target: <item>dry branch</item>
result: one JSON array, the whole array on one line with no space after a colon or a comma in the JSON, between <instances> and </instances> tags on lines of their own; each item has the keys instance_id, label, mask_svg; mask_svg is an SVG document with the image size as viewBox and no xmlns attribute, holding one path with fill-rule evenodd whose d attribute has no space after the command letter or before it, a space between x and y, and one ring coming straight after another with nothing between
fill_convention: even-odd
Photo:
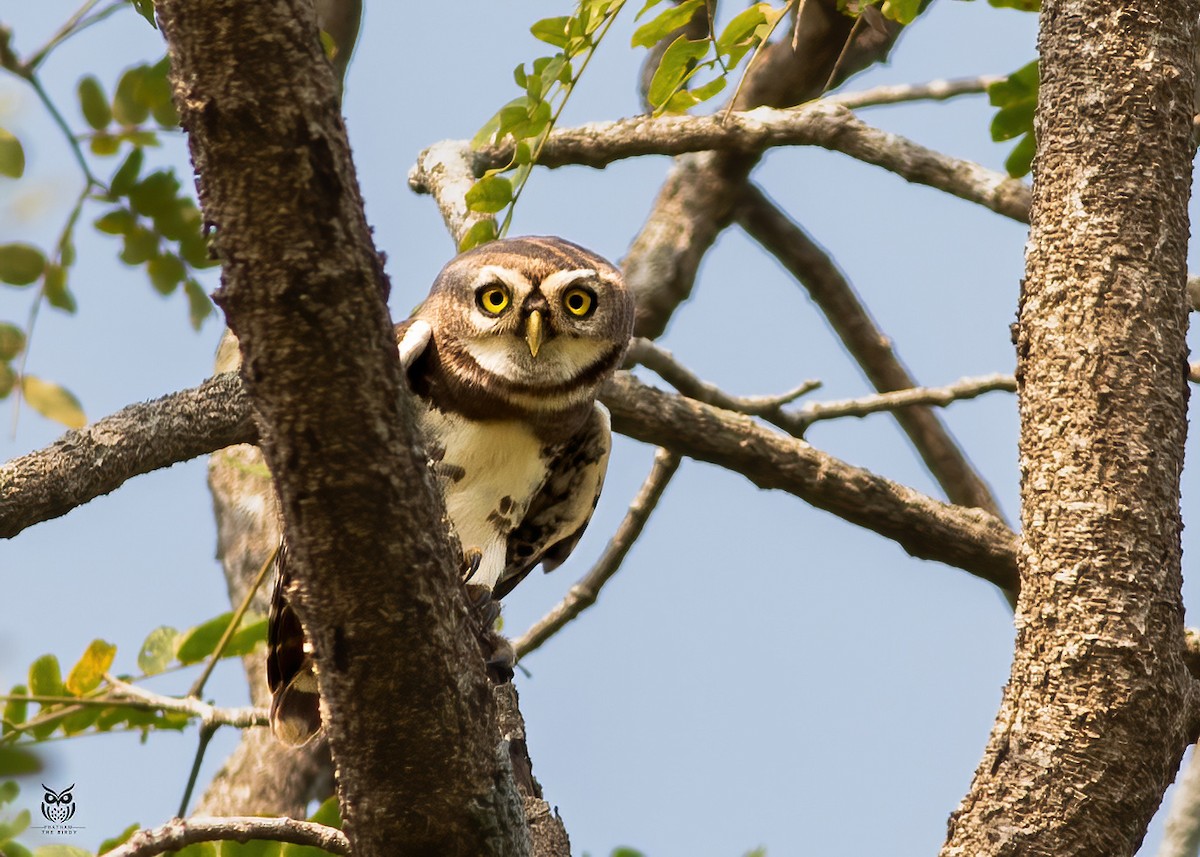
<instances>
[{"instance_id":1,"label":"dry branch","mask_svg":"<svg viewBox=\"0 0 1200 857\"><path fill-rule=\"evenodd\" d=\"M561 602L512 643L519 659L536 650L582 612L595 603L601 589L616 573L639 536L680 463L679 457L673 452L660 448L656 451L652 469L631 504L624 518L599 559L577 584L573 586Z\"/></svg>"},{"instance_id":2,"label":"dry branch","mask_svg":"<svg viewBox=\"0 0 1200 857\"><path fill-rule=\"evenodd\" d=\"M917 387L916 383L897 355L889 339L878 327L852 286L825 251L758 189L747 185L737 211L738 223L797 278L826 317L845 347L878 391L886 392ZM1003 514L991 491L936 414L927 408L909 408L895 413L897 421L948 498L958 504L982 508L999 517Z\"/></svg>"},{"instance_id":3,"label":"dry branch","mask_svg":"<svg viewBox=\"0 0 1200 857\"><path fill-rule=\"evenodd\" d=\"M850 109L904 103L921 100L940 101L965 95L984 93L991 84L1006 79L998 76L979 76L979 77L930 81L922 84L893 85L881 86L869 89L828 95L821 100L826 103L838 104Z\"/></svg>"},{"instance_id":4,"label":"dry branch","mask_svg":"<svg viewBox=\"0 0 1200 857\"><path fill-rule=\"evenodd\" d=\"M147 857L177 850L194 843L218 841L235 841L243 843L253 840L268 840L319 848L336 855L350 855L350 845L343 831L325 825L285 818L243 817L226 817L207 819L175 819L161 827L137 831L126 843L104 853L104 857Z\"/></svg>"},{"instance_id":5,"label":"dry branch","mask_svg":"<svg viewBox=\"0 0 1200 857\"><path fill-rule=\"evenodd\" d=\"M641 441L665 447L679 454L715 464L741 474L760 487L787 491L811 504L896 541L913 556L952 564L1010 591L1016 590L1016 536L998 518L982 510L947 505L815 449L806 442L779 434L761 426L750 418L646 386L624 373L604 388L602 399L611 412L615 430Z\"/></svg>"},{"instance_id":6,"label":"dry branch","mask_svg":"<svg viewBox=\"0 0 1200 857\"><path fill-rule=\"evenodd\" d=\"M214 376L200 385L150 402L130 406L83 429L69 431L50 446L0 465L0 538L11 538L30 525L57 517L114 489L134 476L160 469L240 441L254 441L257 435L243 386L234 374Z\"/></svg>"}]
</instances>

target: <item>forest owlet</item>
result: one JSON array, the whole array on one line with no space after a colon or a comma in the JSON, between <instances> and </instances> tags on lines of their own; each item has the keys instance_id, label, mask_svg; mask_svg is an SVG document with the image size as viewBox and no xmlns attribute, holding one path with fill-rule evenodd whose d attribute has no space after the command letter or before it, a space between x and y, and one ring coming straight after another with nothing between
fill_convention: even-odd
<instances>
[{"instance_id":1,"label":"forest owlet","mask_svg":"<svg viewBox=\"0 0 1200 857\"><path fill-rule=\"evenodd\" d=\"M562 563L579 541L600 495L611 443L608 412L594 400L599 389L621 363L630 341L635 305L616 267L575 244L549 236L498 240L461 254L445 266L414 316L396 327L399 355L417 405L418 424L449 515L464 551L465 582L502 598L540 562L549 571ZM271 723L276 736L288 744L304 743L320 729L316 674L299 622L287 603L286 547L281 551L269 629L268 678L273 696Z\"/></svg>"}]
</instances>

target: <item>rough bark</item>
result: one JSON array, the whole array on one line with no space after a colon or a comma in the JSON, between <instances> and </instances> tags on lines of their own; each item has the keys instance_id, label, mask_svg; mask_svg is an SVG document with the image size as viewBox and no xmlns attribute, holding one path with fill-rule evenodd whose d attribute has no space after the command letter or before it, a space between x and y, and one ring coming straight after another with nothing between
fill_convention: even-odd
<instances>
[{"instance_id":1,"label":"rough bark","mask_svg":"<svg viewBox=\"0 0 1200 857\"><path fill-rule=\"evenodd\" d=\"M1185 749L1194 688L1185 668L1181 596L1179 495L1187 401L1185 266L1191 151L1189 143L1194 75L1192 56L1198 9L1197 2L1049 0L1041 12L1042 79L1037 125L1039 143L1025 285L1019 315L1018 365L1023 542L1014 664L993 732L969 793L952 819L943 855L1121 855L1135 852Z\"/></svg>"},{"instance_id":2,"label":"rough bark","mask_svg":"<svg viewBox=\"0 0 1200 857\"><path fill-rule=\"evenodd\" d=\"M321 51L311 2L218 0L201 4L168 0L157 7L172 59L176 100L198 174L201 204L223 263L222 287L215 296L243 350L242 374L259 419L262 451L276 481L298 583L291 595L315 650L325 719L347 831L356 854L508 855L530 851L520 798L497 751L494 702L457 577L457 563L443 523L444 513L414 435L411 407L403 387L384 299L387 284L363 214L331 71Z\"/></svg>"}]
</instances>

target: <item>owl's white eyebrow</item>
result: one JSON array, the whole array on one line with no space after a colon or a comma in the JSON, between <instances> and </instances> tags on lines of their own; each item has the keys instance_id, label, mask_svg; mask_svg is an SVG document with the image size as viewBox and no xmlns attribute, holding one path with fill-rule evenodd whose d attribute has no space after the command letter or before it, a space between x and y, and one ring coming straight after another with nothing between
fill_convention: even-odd
<instances>
[{"instance_id":1,"label":"owl's white eyebrow","mask_svg":"<svg viewBox=\"0 0 1200 857\"><path fill-rule=\"evenodd\" d=\"M484 265L472 283L472 288L476 288L482 285L498 280L508 286L515 291L527 291L531 289L532 285L527 278L514 269L491 265Z\"/></svg>"},{"instance_id":2,"label":"owl's white eyebrow","mask_svg":"<svg viewBox=\"0 0 1200 857\"><path fill-rule=\"evenodd\" d=\"M546 277L541 284L543 290L552 290L561 285L580 279L595 279L599 276L594 269L575 269L555 272Z\"/></svg>"}]
</instances>

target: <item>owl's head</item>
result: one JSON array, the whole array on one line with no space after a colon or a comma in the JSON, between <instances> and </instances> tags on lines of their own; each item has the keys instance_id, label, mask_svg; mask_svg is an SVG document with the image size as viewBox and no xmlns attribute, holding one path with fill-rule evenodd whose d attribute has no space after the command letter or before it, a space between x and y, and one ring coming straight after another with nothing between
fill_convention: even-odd
<instances>
[{"instance_id":1,"label":"owl's head","mask_svg":"<svg viewBox=\"0 0 1200 857\"><path fill-rule=\"evenodd\" d=\"M457 256L439 274L429 296L416 315L431 322L436 347L451 360L467 360L489 377L529 390L563 388L585 381L597 387L622 359L632 332L635 304L618 270L604 259L572 243L554 237L525 237L495 241Z\"/></svg>"}]
</instances>

